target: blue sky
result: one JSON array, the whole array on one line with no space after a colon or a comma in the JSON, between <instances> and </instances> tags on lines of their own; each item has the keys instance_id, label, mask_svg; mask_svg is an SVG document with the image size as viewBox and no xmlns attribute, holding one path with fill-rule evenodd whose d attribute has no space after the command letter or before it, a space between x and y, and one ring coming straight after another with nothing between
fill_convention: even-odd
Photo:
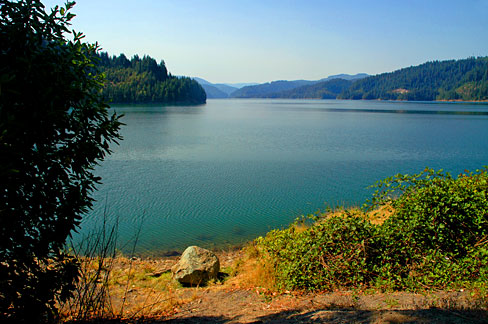
<instances>
[{"instance_id":1,"label":"blue sky","mask_svg":"<svg viewBox=\"0 0 488 324\"><path fill-rule=\"evenodd\" d=\"M274 80L319 79L333 74L346 73L353 74L362 72L372 74L382 73L432 60L455 59L488 55L488 0L436 0L370 1L268 0L227 1L209 0L79 0L72 12L78 15L73 21L73 28L84 33L89 42L98 41L103 49L111 54L125 53L129 57L135 54L152 56L158 60L164 59L169 70L175 75L198 76L215 83L224 82L265 82ZM42 0L47 8L65 2L55 0Z\"/></svg>"}]
</instances>

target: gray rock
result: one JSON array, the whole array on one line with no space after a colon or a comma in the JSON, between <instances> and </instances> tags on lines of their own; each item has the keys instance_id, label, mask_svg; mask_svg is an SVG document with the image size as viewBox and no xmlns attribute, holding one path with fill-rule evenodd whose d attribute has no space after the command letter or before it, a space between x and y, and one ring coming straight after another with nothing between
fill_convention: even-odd
<instances>
[{"instance_id":1,"label":"gray rock","mask_svg":"<svg viewBox=\"0 0 488 324\"><path fill-rule=\"evenodd\" d=\"M208 280L217 278L218 273L220 269L220 264L218 258L211 251L195 246L190 246L185 250L177 264L172 267L173 277L181 283L188 285L204 285Z\"/></svg>"}]
</instances>

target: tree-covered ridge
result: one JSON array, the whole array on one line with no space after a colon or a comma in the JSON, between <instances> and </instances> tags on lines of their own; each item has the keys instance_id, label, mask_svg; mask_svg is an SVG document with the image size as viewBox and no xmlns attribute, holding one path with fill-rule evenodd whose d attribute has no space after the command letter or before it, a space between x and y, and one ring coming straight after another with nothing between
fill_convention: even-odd
<instances>
[{"instance_id":1,"label":"tree-covered ridge","mask_svg":"<svg viewBox=\"0 0 488 324\"><path fill-rule=\"evenodd\" d=\"M311 80L298 80L290 81L284 80L276 81L260 84L245 86L229 94L230 97L235 98L284 98L307 99L333 99L350 85L344 86L344 82L343 80L340 86L340 90L336 91L335 89L339 82L327 83L330 81L340 79L349 81L353 81L367 77L369 76L364 73L359 73L354 75L344 74L332 75L322 79L313 81ZM315 84L320 84L316 87L314 87ZM297 92L291 91L297 89ZM306 87L310 85L310 89Z\"/></svg>"},{"instance_id":2,"label":"tree-covered ridge","mask_svg":"<svg viewBox=\"0 0 488 324\"><path fill-rule=\"evenodd\" d=\"M405 68L389 73L385 73L360 80L356 82L347 90L337 97L343 99L371 99L394 100L415 100L420 101L443 100L488 100L488 57L472 57L467 59L429 62L417 66Z\"/></svg>"},{"instance_id":3,"label":"tree-covered ridge","mask_svg":"<svg viewBox=\"0 0 488 324\"><path fill-rule=\"evenodd\" d=\"M285 91L270 94L262 96L264 98L278 98L301 99L336 99L337 96L345 90L349 88L354 81L347 80L341 79L334 79L330 80L308 85L306 85L296 88Z\"/></svg>"},{"instance_id":4,"label":"tree-covered ridge","mask_svg":"<svg viewBox=\"0 0 488 324\"><path fill-rule=\"evenodd\" d=\"M187 77L176 77L171 75L167 70L163 60L159 64L152 58L146 55L141 59L137 54L129 60L123 53L118 56L109 56L106 52L99 53L101 71L106 75L106 82L103 92L104 97L114 103L180 103L201 104L206 102L206 95L204 89L195 81Z\"/></svg>"},{"instance_id":5,"label":"tree-covered ridge","mask_svg":"<svg viewBox=\"0 0 488 324\"><path fill-rule=\"evenodd\" d=\"M277 93L283 91L289 90L295 88L305 85L314 83L313 81L301 80L291 81L281 80L250 86L246 86L235 91L230 96L234 98L262 98L273 93Z\"/></svg>"}]
</instances>

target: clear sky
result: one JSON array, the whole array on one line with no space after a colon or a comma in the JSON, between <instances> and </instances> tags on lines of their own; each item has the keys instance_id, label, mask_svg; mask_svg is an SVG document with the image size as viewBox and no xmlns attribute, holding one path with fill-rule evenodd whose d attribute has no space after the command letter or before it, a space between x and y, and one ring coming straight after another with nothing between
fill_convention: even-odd
<instances>
[{"instance_id":1,"label":"clear sky","mask_svg":"<svg viewBox=\"0 0 488 324\"><path fill-rule=\"evenodd\" d=\"M301 79L316 80L333 74L346 73L353 74L362 72L372 74L387 72L432 60L455 59L488 55L488 0L354 0L330 1L322 0L87 0L79 0L72 12L78 16L73 20L73 28L84 33L89 42L98 41L104 50L112 54L124 53L130 58L133 54L149 55L158 60L164 59L170 72L175 75L197 76L214 83L249 82L260 82ZM42 0L47 8L65 2L57 0Z\"/></svg>"}]
</instances>

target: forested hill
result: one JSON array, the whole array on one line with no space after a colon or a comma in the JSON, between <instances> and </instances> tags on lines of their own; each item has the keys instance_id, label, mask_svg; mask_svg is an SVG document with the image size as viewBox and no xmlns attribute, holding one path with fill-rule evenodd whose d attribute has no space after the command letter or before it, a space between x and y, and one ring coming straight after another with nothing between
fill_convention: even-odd
<instances>
[{"instance_id":1,"label":"forested hill","mask_svg":"<svg viewBox=\"0 0 488 324\"><path fill-rule=\"evenodd\" d=\"M280 80L251 86L247 86L240 89L230 94L231 97L236 98L256 98L265 97L270 94L288 90L299 87L305 85L314 83L313 81L301 80L292 81Z\"/></svg>"},{"instance_id":2,"label":"forested hill","mask_svg":"<svg viewBox=\"0 0 488 324\"><path fill-rule=\"evenodd\" d=\"M204 89L195 81L187 77L176 77L171 75L167 70L164 61L158 64L154 59L148 56L141 58L136 55L130 60L123 54L116 56L109 56L106 52L99 53L101 70L106 76L106 83L103 92L106 99L113 103L171 103L202 104L206 102L206 95Z\"/></svg>"},{"instance_id":3,"label":"forested hill","mask_svg":"<svg viewBox=\"0 0 488 324\"><path fill-rule=\"evenodd\" d=\"M349 88L354 81L341 79L339 78L303 86L288 90L270 94L264 95L261 97L266 98L278 98L301 99L336 99L337 96L344 91Z\"/></svg>"},{"instance_id":4,"label":"forested hill","mask_svg":"<svg viewBox=\"0 0 488 324\"><path fill-rule=\"evenodd\" d=\"M329 77L314 81L306 80L299 80L291 81L283 80L243 87L230 94L230 97L237 98L325 98L335 98L338 93L335 93L336 87L326 82L339 79L346 81L352 81L367 77L368 75L364 73L360 73L355 75L343 74L329 76ZM331 92L326 88L330 86L335 89ZM342 83L340 92L344 90ZM316 87L313 86L316 84L321 84ZM297 88L297 92L291 91Z\"/></svg>"},{"instance_id":5,"label":"forested hill","mask_svg":"<svg viewBox=\"0 0 488 324\"><path fill-rule=\"evenodd\" d=\"M339 99L367 99L427 101L438 100L488 100L488 57L479 57L459 60L440 61L428 62L417 66L405 68L389 73L385 73L359 80L352 84L351 87L338 96Z\"/></svg>"}]
</instances>

